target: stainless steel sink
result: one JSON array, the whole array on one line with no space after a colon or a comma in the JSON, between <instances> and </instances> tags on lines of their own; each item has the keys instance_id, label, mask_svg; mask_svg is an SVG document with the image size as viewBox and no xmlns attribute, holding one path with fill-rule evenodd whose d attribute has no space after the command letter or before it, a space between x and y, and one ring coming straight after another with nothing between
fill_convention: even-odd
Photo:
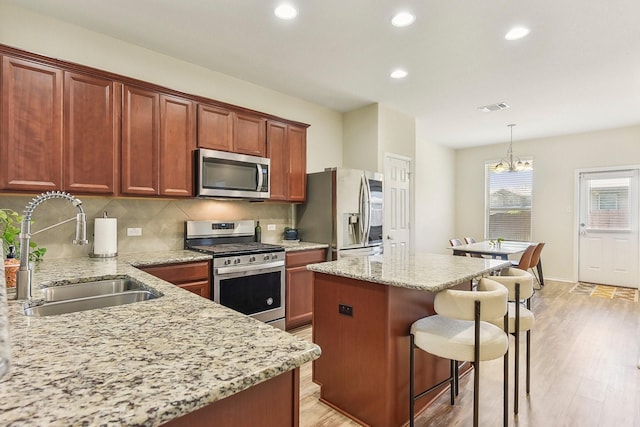
<instances>
[{"instance_id":1,"label":"stainless steel sink","mask_svg":"<svg viewBox=\"0 0 640 427\"><path fill-rule=\"evenodd\" d=\"M60 301L72 299L114 294L136 290L145 290L145 286L129 277L85 282L75 284L52 286L42 289L43 295L46 302Z\"/></svg>"},{"instance_id":2,"label":"stainless steel sink","mask_svg":"<svg viewBox=\"0 0 640 427\"><path fill-rule=\"evenodd\" d=\"M39 317L96 309L133 303L161 297L163 294L132 279L128 277L94 281L67 285L53 286L43 289L44 301L39 305L26 305L24 309L25 315Z\"/></svg>"}]
</instances>

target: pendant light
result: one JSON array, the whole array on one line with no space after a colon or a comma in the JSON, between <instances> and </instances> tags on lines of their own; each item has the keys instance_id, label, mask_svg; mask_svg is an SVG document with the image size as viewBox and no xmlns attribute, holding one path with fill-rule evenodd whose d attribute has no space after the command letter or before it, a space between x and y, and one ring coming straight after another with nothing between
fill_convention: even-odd
<instances>
[{"instance_id":1,"label":"pendant light","mask_svg":"<svg viewBox=\"0 0 640 427\"><path fill-rule=\"evenodd\" d=\"M522 162L518 157L517 161L514 161L513 150L512 152L513 134L513 128L517 124L509 124L508 126L510 129L510 140L509 147L507 153L506 159L502 159L494 168L494 171L499 173L502 172L515 172L533 170L531 163L528 161Z\"/></svg>"}]
</instances>

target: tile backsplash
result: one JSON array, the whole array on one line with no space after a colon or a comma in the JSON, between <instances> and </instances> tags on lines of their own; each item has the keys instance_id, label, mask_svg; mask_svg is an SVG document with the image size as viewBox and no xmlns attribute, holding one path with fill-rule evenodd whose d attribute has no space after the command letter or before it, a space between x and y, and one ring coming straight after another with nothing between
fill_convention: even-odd
<instances>
[{"instance_id":1,"label":"tile backsplash","mask_svg":"<svg viewBox=\"0 0 640 427\"><path fill-rule=\"evenodd\" d=\"M288 203L207 200L201 199L189 199L183 200L116 198L88 196L77 196L83 201L82 205L87 217L87 235L90 242L89 246L76 246L71 244L75 231L74 221L34 235L31 240L48 250L44 258L68 258L88 256L91 251L93 239L94 219L102 216L105 211L109 217L118 219L118 254L182 249L184 244L184 222L188 220L238 220L243 219L260 220L262 231L262 241L268 243L278 243L282 240L285 227L294 225L295 217L295 206ZM53 199L38 206L33 215L32 233L36 233L41 229L74 216L77 211L67 200ZM0 209L11 209L21 214L32 196L14 196L0 195ZM129 227L142 228L142 236L126 236ZM276 231L269 231L268 224L275 224Z\"/></svg>"}]
</instances>

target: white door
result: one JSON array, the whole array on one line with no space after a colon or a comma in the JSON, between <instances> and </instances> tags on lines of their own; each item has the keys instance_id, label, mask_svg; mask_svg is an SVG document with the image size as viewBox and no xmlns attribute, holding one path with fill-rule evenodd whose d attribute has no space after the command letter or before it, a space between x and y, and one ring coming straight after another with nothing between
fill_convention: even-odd
<instances>
[{"instance_id":1,"label":"white door","mask_svg":"<svg viewBox=\"0 0 640 427\"><path fill-rule=\"evenodd\" d=\"M638 224L638 169L579 173L580 188L579 199L580 203L579 234L579 281L592 283L614 285L638 288L639 271L638 246L639 241Z\"/></svg>"},{"instance_id":2,"label":"white door","mask_svg":"<svg viewBox=\"0 0 640 427\"><path fill-rule=\"evenodd\" d=\"M383 224L384 246L384 252L387 254L394 254L400 252L405 253L410 251L411 245L410 220L410 179L411 159L409 158L392 154L385 154L384 193L384 220Z\"/></svg>"}]
</instances>

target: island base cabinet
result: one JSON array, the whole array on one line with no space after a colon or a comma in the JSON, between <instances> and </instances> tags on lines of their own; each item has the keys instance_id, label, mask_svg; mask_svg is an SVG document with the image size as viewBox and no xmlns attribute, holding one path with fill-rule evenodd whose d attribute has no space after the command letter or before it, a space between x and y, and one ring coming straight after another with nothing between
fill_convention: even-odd
<instances>
[{"instance_id":1,"label":"island base cabinet","mask_svg":"<svg viewBox=\"0 0 640 427\"><path fill-rule=\"evenodd\" d=\"M363 425L378 426L401 426L407 423L409 407L409 334L411 324L418 319L434 314L433 305L434 293L378 284L315 272L314 277L313 330L313 342L322 347L322 356L313 362L313 381L321 386L320 400ZM449 374L449 361L431 355L421 351L416 351L416 392L424 390L447 378ZM422 411L432 401L445 391L446 387L429 394L416 403L416 413Z\"/></svg>"},{"instance_id":2,"label":"island base cabinet","mask_svg":"<svg viewBox=\"0 0 640 427\"><path fill-rule=\"evenodd\" d=\"M198 410L164 424L168 427L208 427L213 426L238 427L254 426L269 427L297 427L299 423L299 368L282 374L272 379L257 385Z\"/></svg>"}]
</instances>

